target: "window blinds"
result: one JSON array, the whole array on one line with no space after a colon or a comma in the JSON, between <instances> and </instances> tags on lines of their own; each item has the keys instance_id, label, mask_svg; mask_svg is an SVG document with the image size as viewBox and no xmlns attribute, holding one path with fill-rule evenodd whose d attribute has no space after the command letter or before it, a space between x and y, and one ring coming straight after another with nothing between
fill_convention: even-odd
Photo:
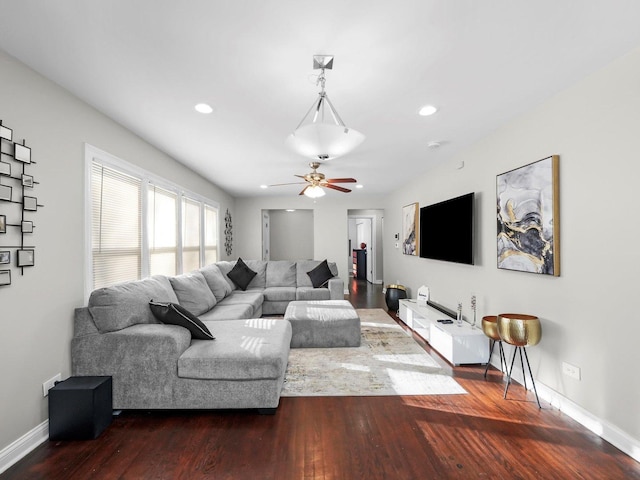
<instances>
[{"instance_id":1,"label":"window blinds","mask_svg":"<svg viewBox=\"0 0 640 480\"><path fill-rule=\"evenodd\" d=\"M178 222L177 213L177 194L150 184L148 190L148 203L147 214L149 261L149 274L175 275L177 271L178 248L177 239L178 232L177 227Z\"/></svg>"},{"instance_id":2,"label":"window blinds","mask_svg":"<svg viewBox=\"0 0 640 480\"><path fill-rule=\"evenodd\" d=\"M94 288L98 288L122 281L141 278L141 180L94 162L92 166L91 182L92 204L92 236L93 282Z\"/></svg>"},{"instance_id":3,"label":"window blinds","mask_svg":"<svg viewBox=\"0 0 640 480\"><path fill-rule=\"evenodd\" d=\"M205 230L204 247L205 265L208 265L217 261L218 261L218 209L214 207L204 204L204 210Z\"/></svg>"},{"instance_id":4,"label":"window blinds","mask_svg":"<svg viewBox=\"0 0 640 480\"><path fill-rule=\"evenodd\" d=\"M200 248L201 238L200 203L187 197L183 197L182 206L183 236L183 272L188 272L200 268Z\"/></svg>"}]
</instances>

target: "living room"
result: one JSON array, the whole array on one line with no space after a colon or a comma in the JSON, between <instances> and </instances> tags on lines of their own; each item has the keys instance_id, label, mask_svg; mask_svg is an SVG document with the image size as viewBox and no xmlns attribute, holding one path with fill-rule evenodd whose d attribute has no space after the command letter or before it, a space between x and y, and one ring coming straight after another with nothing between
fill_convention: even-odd
<instances>
[{"instance_id":1,"label":"living room","mask_svg":"<svg viewBox=\"0 0 640 480\"><path fill-rule=\"evenodd\" d=\"M448 156L446 142L435 152L436 162L426 171L405 170L392 152L387 152L389 177L401 178L400 186L384 194L367 193L367 188L345 195L334 191L313 202L296 191L235 196L166 153L166 144L152 145L134 131L58 84L58 80L36 71L8 52L11 43L0 39L0 117L18 139L25 138L32 150L38 198L45 206L37 212L33 240L36 246L35 266L22 272L14 267L11 285L0 287L0 339L2 391L0 395L0 457L9 461L16 450L46 440L47 400L42 394L42 383L60 371L64 379L70 375L70 340L73 335L73 310L87 303L85 276L86 189L85 144L91 145L217 202L222 218L228 209L233 219L233 254L220 250L220 260L262 259L261 211L294 208L313 209L314 258L337 261L340 276L347 278L351 267L346 246L349 210L384 209L384 284L405 284L413 298L421 285L429 285L433 300L452 309L461 301L468 316L470 294L477 294L482 316L514 311L538 315L543 324L543 339L528 355L541 399L586 426L636 460L640 460L640 391L634 368L640 361L636 340L640 334L633 286L640 255L630 244L640 233L640 225L630 212L640 168L636 161L640 103L640 39L630 34L609 50L606 37L601 38L602 50L593 52L599 67L576 66L575 79L544 93L529 85L508 86L510 90L536 90L520 110L513 109L487 133ZM559 155L561 274L557 277L496 269L496 176L552 155ZM402 207L411 204L428 205L469 192L476 194L476 256L474 265L460 265L403 255L393 236L402 231ZM620 10L606 19L611 24L637 18L638 8L630 2L613 2ZM340 171L339 176L361 177L368 164L363 153L353 171ZM563 361L581 368L580 380L562 374ZM284 183L305 172L305 161L299 162ZM304 112L284 104L294 124ZM146 99L136 99L143 108L153 108L153 90ZM311 42L303 48L309 62L317 47ZM329 78L327 91L341 83L338 76ZM347 68L336 51L336 72ZM2 19L5 27L25 14ZM233 158L218 161L232 171ZM307 70L290 83L306 82ZM469 112L469 116L482 123L481 112ZM610 231L599 230L593 222L604 222ZM259 79L252 84L256 90L266 88ZM468 76L481 79L483 73L468 71ZM316 91L312 84L307 93L310 102ZM190 137L178 141L187 150ZM362 97L359 108L372 102ZM338 110L346 101L335 98ZM283 144L284 138L273 138L273 143ZM377 109L368 115L387 115ZM207 134L204 126L193 134ZM544 75L555 75L551 65ZM551 25L570 30L571 25Z\"/></svg>"}]
</instances>

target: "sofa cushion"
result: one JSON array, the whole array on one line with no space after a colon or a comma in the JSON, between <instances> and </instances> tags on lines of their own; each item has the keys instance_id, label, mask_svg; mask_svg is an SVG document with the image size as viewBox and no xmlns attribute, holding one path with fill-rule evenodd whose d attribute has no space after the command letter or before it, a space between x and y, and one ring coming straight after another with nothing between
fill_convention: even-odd
<instances>
[{"instance_id":1,"label":"sofa cushion","mask_svg":"<svg viewBox=\"0 0 640 480\"><path fill-rule=\"evenodd\" d=\"M190 273L168 278L178 299L178 303L192 313L197 316L209 310L214 307L216 303L216 299L213 293L209 287L202 273L196 271Z\"/></svg>"},{"instance_id":2,"label":"sofa cushion","mask_svg":"<svg viewBox=\"0 0 640 480\"><path fill-rule=\"evenodd\" d=\"M220 302L218 305L237 305L239 304L250 305L255 312L262 304L264 300L263 290L248 290L246 291L235 291Z\"/></svg>"},{"instance_id":3,"label":"sofa cushion","mask_svg":"<svg viewBox=\"0 0 640 480\"><path fill-rule=\"evenodd\" d=\"M165 324L177 325L185 328L190 331L192 338L203 340L214 340L215 338L207 327L195 316L181 305L173 303L162 303L150 301L149 306L155 317L160 321Z\"/></svg>"},{"instance_id":4,"label":"sofa cushion","mask_svg":"<svg viewBox=\"0 0 640 480\"><path fill-rule=\"evenodd\" d=\"M302 287L298 287L296 291L296 300L302 301L311 300L330 300L331 298L330 292L328 288Z\"/></svg>"},{"instance_id":5,"label":"sofa cushion","mask_svg":"<svg viewBox=\"0 0 640 480\"><path fill-rule=\"evenodd\" d=\"M254 310L252 306L248 304L225 305L217 304L215 308L199 316L199 319L204 322L213 321L247 319L252 318Z\"/></svg>"},{"instance_id":6,"label":"sofa cushion","mask_svg":"<svg viewBox=\"0 0 640 480\"><path fill-rule=\"evenodd\" d=\"M297 262L296 267L296 279L298 287L312 287L313 285L310 277L308 273L310 271L317 267L322 262L317 260L302 260ZM327 262L327 266L335 278L339 274L335 262Z\"/></svg>"},{"instance_id":7,"label":"sofa cushion","mask_svg":"<svg viewBox=\"0 0 640 480\"><path fill-rule=\"evenodd\" d=\"M213 294L218 302L225 298L229 294L231 293L233 289L218 266L215 264L210 264L200 269L199 271L203 276Z\"/></svg>"},{"instance_id":8,"label":"sofa cushion","mask_svg":"<svg viewBox=\"0 0 640 480\"><path fill-rule=\"evenodd\" d=\"M133 325L140 324L159 323L150 310L148 304L150 300L178 303L178 299L169 281L166 277L158 275L137 281L126 282L95 290L91 293L88 303L89 310L98 329L101 333L105 333L120 330Z\"/></svg>"},{"instance_id":9,"label":"sofa cushion","mask_svg":"<svg viewBox=\"0 0 640 480\"><path fill-rule=\"evenodd\" d=\"M266 274L266 287L296 287L296 263L291 261L282 260L280 261L270 261L267 263Z\"/></svg>"},{"instance_id":10,"label":"sofa cushion","mask_svg":"<svg viewBox=\"0 0 640 480\"><path fill-rule=\"evenodd\" d=\"M232 280L228 277L228 273L232 270L235 265L236 261L220 261L216 263L223 276L225 280L229 286L230 291L236 290L236 286Z\"/></svg>"},{"instance_id":11,"label":"sofa cushion","mask_svg":"<svg viewBox=\"0 0 640 480\"><path fill-rule=\"evenodd\" d=\"M263 289L266 285L266 272L267 262L260 260L244 260L245 264L252 270L256 272L256 274L251 281L247 287L247 289L253 289L258 288Z\"/></svg>"},{"instance_id":12,"label":"sofa cushion","mask_svg":"<svg viewBox=\"0 0 640 480\"><path fill-rule=\"evenodd\" d=\"M251 281L256 275L257 273L249 268L244 262L242 258L238 258L237 262L231 271L227 275L234 283L237 287L244 291L248 286Z\"/></svg>"},{"instance_id":13,"label":"sofa cushion","mask_svg":"<svg viewBox=\"0 0 640 480\"><path fill-rule=\"evenodd\" d=\"M178 376L184 378L238 380L276 379L283 377L287 365L291 335L291 325L282 319L262 319L237 320L217 322L213 325L218 333L216 342L209 342L194 340L191 346L178 358Z\"/></svg>"},{"instance_id":14,"label":"sofa cushion","mask_svg":"<svg viewBox=\"0 0 640 480\"><path fill-rule=\"evenodd\" d=\"M296 296L296 287L267 287L263 292L265 302L266 301L290 301L295 300Z\"/></svg>"},{"instance_id":15,"label":"sofa cushion","mask_svg":"<svg viewBox=\"0 0 640 480\"><path fill-rule=\"evenodd\" d=\"M327 260L324 260L311 270L307 272L310 279L314 288L318 288L326 285L330 279L334 277L333 273L330 270L327 263Z\"/></svg>"}]
</instances>

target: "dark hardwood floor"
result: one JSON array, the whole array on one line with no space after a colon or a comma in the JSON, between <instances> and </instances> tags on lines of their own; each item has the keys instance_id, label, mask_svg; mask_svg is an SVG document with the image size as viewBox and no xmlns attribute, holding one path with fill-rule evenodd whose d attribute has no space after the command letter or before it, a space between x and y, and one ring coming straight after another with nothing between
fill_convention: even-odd
<instances>
[{"instance_id":1,"label":"dark hardwood floor","mask_svg":"<svg viewBox=\"0 0 640 480\"><path fill-rule=\"evenodd\" d=\"M458 479L475 478L498 479L640 479L640 464L544 402L539 410L534 397L517 384L511 387L508 400L502 399L503 379L501 372L491 368L485 381L482 366L452 368L438 356L441 363L467 391L469 395L450 395L391 397L334 397L282 398L276 415L259 415L251 411L181 411L159 412L129 411L122 413L98 439L90 441L46 442L2 475L0 479L240 479ZM357 308L386 308L381 288L362 281L350 281L350 299Z\"/></svg>"}]
</instances>

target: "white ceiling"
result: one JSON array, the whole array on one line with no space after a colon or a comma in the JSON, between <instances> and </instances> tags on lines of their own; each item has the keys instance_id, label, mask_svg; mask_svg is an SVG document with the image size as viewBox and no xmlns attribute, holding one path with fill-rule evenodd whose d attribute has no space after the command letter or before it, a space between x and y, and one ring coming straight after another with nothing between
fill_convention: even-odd
<instances>
[{"instance_id":1,"label":"white ceiling","mask_svg":"<svg viewBox=\"0 0 640 480\"><path fill-rule=\"evenodd\" d=\"M640 3L636 0L395 0L326 0L320 3L303 0L107 0L0 0L0 47L235 196L298 194L298 185L260 190L258 185L295 181L294 173L308 173L308 161L285 149L284 138L294 129L317 95L312 66L313 53L335 54L334 70L327 73L327 91L345 123L367 135L365 142L351 154L326 163L321 169L328 177L354 176L365 187L349 195L386 193L403 185L409 172L423 172L476 141L566 87L640 45ZM427 102L441 108L433 117L418 117L417 110ZM211 115L195 113L193 106L204 101L215 107ZM426 147L431 140L443 143L437 151Z\"/></svg>"}]
</instances>

